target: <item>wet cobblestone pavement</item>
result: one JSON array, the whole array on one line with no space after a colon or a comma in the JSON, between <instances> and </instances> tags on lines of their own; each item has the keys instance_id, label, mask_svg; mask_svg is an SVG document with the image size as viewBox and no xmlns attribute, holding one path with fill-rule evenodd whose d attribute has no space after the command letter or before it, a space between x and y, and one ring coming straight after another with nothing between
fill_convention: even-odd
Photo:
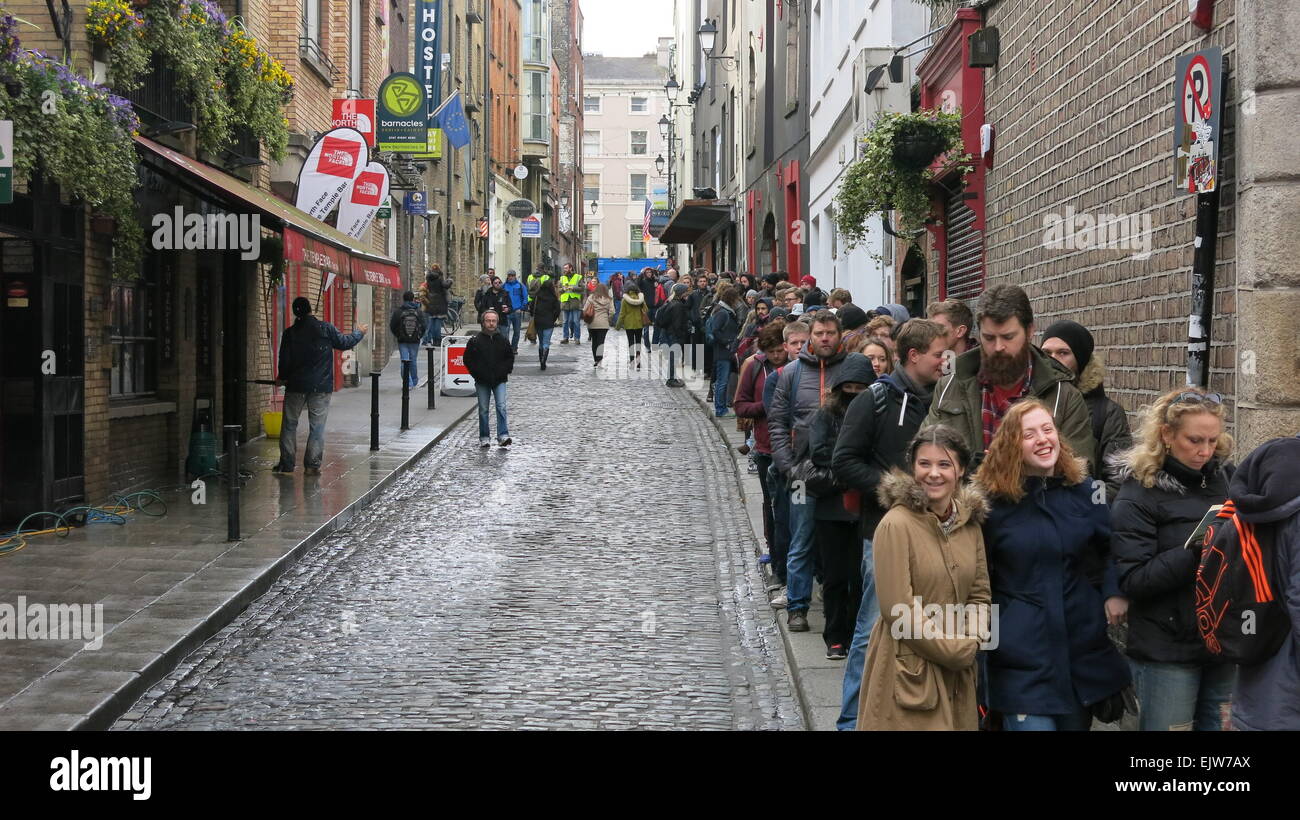
<instances>
[{"instance_id":1,"label":"wet cobblestone pavement","mask_svg":"<svg viewBox=\"0 0 1300 820\"><path fill-rule=\"evenodd\" d=\"M339 729L343 728L622 729L801 729L803 720L791 690L780 638L756 567L754 538L740 501L731 457L709 419L685 390L666 389L658 371L626 371L626 345L619 339L600 374L592 370L589 346L553 346L547 372L538 371L536 347L523 344L509 387L511 448L478 448L476 416L467 419L376 501L282 576L274 587L131 708L114 726L119 729Z\"/></svg>"}]
</instances>

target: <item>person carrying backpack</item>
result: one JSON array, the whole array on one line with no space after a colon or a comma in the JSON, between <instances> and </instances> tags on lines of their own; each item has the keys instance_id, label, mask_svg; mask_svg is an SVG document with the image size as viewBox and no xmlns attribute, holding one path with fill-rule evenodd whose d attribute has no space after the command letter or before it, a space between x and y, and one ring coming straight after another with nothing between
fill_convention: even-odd
<instances>
[{"instance_id":1,"label":"person carrying backpack","mask_svg":"<svg viewBox=\"0 0 1300 820\"><path fill-rule=\"evenodd\" d=\"M1237 730L1279 730L1300 731L1300 469L1300 435L1294 437L1273 439L1259 446L1239 465L1229 485L1229 495L1241 520L1250 526L1255 541L1264 552L1267 585L1273 601L1272 609L1262 612L1251 640L1279 642L1270 654L1267 644L1255 648L1267 656L1257 663L1241 665L1232 705L1232 725ZM1240 633L1240 612L1229 612L1224 617L1236 619L1221 626ZM1240 586L1255 586L1255 579L1238 567L1237 574L1248 576Z\"/></svg>"},{"instance_id":2,"label":"person carrying backpack","mask_svg":"<svg viewBox=\"0 0 1300 820\"><path fill-rule=\"evenodd\" d=\"M391 315L389 326L391 331L397 339L401 361L404 365L402 369L406 372L409 386L413 388L418 385L418 356L427 325L426 317L413 291L405 291L403 304Z\"/></svg>"},{"instance_id":3,"label":"person carrying backpack","mask_svg":"<svg viewBox=\"0 0 1300 820\"><path fill-rule=\"evenodd\" d=\"M1222 730L1236 675L1235 665L1214 661L1199 634L1196 609L1198 551L1184 547L1207 511L1227 498L1230 473L1226 461L1234 442L1224 431L1225 408L1221 396L1191 386L1169 391L1144 410L1133 448L1113 458L1121 485L1112 508L1112 551L1118 568L1120 589L1127 598L1127 653L1132 663L1140 711L1139 728L1144 731L1190 730L1213 731ZM1107 616L1113 625L1125 616L1108 605Z\"/></svg>"}]
</instances>

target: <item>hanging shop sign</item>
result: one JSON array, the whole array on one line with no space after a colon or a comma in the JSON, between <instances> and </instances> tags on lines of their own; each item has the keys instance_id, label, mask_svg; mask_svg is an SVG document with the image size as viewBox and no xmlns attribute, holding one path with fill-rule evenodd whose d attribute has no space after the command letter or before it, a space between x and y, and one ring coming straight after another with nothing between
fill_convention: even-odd
<instances>
[{"instance_id":1,"label":"hanging shop sign","mask_svg":"<svg viewBox=\"0 0 1300 820\"><path fill-rule=\"evenodd\" d=\"M365 137L367 146L374 147L375 143L375 129L374 125L376 104L374 99L334 99L332 103L332 128L353 128Z\"/></svg>"},{"instance_id":2,"label":"hanging shop sign","mask_svg":"<svg viewBox=\"0 0 1300 820\"><path fill-rule=\"evenodd\" d=\"M428 119L424 89L414 74L406 72L395 72L387 77L380 86L377 101L377 146L380 151L402 153L423 153L428 151Z\"/></svg>"},{"instance_id":3,"label":"hanging shop sign","mask_svg":"<svg viewBox=\"0 0 1300 820\"><path fill-rule=\"evenodd\" d=\"M437 59L440 54L439 20L442 6L441 0L416 0L415 5L416 22L415 73L424 93L426 118L436 110L441 101L441 72L443 68Z\"/></svg>"}]
</instances>

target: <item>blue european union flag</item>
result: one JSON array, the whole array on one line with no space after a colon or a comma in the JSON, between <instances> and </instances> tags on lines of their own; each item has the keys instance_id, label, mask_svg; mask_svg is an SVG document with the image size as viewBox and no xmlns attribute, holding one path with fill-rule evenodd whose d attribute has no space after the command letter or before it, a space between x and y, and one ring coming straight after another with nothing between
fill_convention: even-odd
<instances>
[{"instance_id":1,"label":"blue european union flag","mask_svg":"<svg viewBox=\"0 0 1300 820\"><path fill-rule=\"evenodd\" d=\"M471 140L470 130L466 118L461 93L458 89L434 114L434 119L443 130L447 139L453 147L460 149L469 144Z\"/></svg>"}]
</instances>

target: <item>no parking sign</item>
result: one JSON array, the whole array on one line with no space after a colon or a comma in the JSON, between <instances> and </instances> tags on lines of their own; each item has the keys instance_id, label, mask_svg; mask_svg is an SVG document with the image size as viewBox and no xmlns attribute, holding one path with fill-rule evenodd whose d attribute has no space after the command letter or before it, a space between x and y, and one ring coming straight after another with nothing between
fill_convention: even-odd
<instances>
[{"instance_id":1,"label":"no parking sign","mask_svg":"<svg viewBox=\"0 0 1300 820\"><path fill-rule=\"evenodd\" d=\"M442 351L442 361L443 383L440 393L445 396L460 397L472 396L476 394L475 382L464 363L464 356L469 336L444 336Z\"/></svg>"},{"instance_id":2,"label":"no parking sign","mask_svg":"<svg viewBox=\"0 0 1300 820\"><path fill-rule=\"evenodd\" d=\"M1175 69L1175 133L1175 183L1179 189L1193 193L1208 193L1216 190L1223 101L1223 56L1221 47L1212 47L1177 59Z\"/></svg>"}]
</instances>

